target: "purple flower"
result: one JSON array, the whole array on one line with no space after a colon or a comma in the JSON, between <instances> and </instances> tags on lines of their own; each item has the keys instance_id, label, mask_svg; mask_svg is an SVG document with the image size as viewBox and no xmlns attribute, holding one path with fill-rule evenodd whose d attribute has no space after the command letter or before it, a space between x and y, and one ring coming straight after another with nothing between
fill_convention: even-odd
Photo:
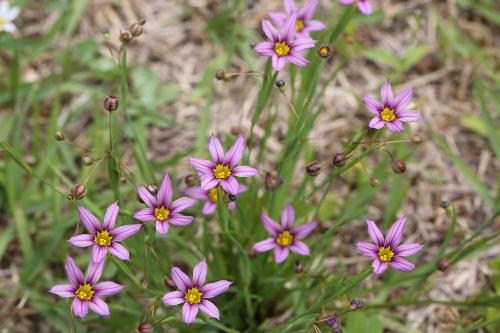
<instances>
[{"instance_id":1,"label":"purple flower","mask_svg":"<svg viewBox=\"0 0 500 333\"><path fill-rule=\"evenodd\" d=\"M371 15L373 10L372 7L371 2L370 4L369 0L339 0L339 2L345 5L351 4L353 3L357 3L357 4L359 11L366 15Z\"/></svg>"},{"instance_id":2,"label":"purple flower","mask_svg":"<svg viewBox=\"0 0 500 333\"><path fill-rule=\"evenodd\" d=\"M376 100L368 96L364 96L363 102L368 111L376 115L371 119L369 126L370 128L379 129L383 127L385 123L389 129L394 132L399 132L404 130L403 122L414 122L422 117L414 110L408 110L404 109L411 103L413 92L413 88L407 88L403 90L394 98L391 86L387 80L381 89L381 94L383 105Z\"/></svg>"},{"instance_id":3,"label":"purple flower","mask_svg":"<svg viewBox=\"0 0 500 333\"><path fill-rule=\"evenodd\" d=\"M184 191L185 194L192 199L205 201L202 212L205 215L211 215L216 210L217 206L217 188L213 188L209 190L204 190L200 187L192 187L194 188L189 188ZM238 195L243 192L247 190L247 186L242 184L238 184ZM231 201L227 204L230 211L234 210L236 207L236 201ZM222 191L223 196L224 200L226 196L226 192Z\"/></svg>"},{"instance_id":4,"label":"purple flower","mask_svg":"<svg viewBox=\"0 0 500 333\"><path fill-rule=\"evenodd\" d=\"M269 21L263 19L261 23L262 24L262 28L269 41L259 43L254 48L257 53L263 56L267 56L272 57L272 65L275 70L279 71L283 69L287 60L301 68L309 63L300 53L300 51L314 47L316 41L310 38L299 38L295 39L297 14L294 12L284 20L283 26L280 32L276 31Z\"/></svg>"},{"instance_id":5,"label":"purple flower","mask_svg":"<svg viewBox=\"0 0 500 333\"><path fill-rule=\"evenodd\" d=\"M122 260L129 260L129 251L118 242L128 238L138 232L142 226L141 224L133 224L125 225L120 227L114 228L119 209L117 201L108 207L104 219L103 227L97 218L87 209L82 207L78 207L80 218L83 224L90 234L83 234L72 237L68 240L72 245L79 247L84 247L93 246L92 251L92 262L97 263L103 261L108 251L116 257Z\"/></svg>"},{"instance_id":6,"label":"purple flower","mask_svg":"<svg viewBox=\"0 0 500 333\"><path fill-rule=\"evenodd\" d=\"M70 284L60 284L52 287L49 292L64 298L74 298L72 305L72 311L74 315L82 318L87 315L89 306L96 313L102 316L109 316L109 311L108 305L101 298L119 293L125 286L109 281L97 283L102 274L104 264L104 260L98 263L91 262L87 271L87 275L85 279L81 270L76 265L73 259L68 255L65 266L66 274Z\"/></svg>"},{"instance_id":7,"label":"purple flower","mask_svg":"<svg viewBox=\"0 0 500 333\"><path fill-rule=\"evenodd\" d=\"M402 257L414 255L422 249L423 245L417 243L405 244L400 244L402 237L406 221L406 217L401 217L395 221L389 230L385 239L381 232L373 221L367 220L368 232L374 244L363 242L356 243L357 250L364 256L374 259L372 266L374 274L380 275L390 266L395 269L405 272L411 271L415 269L415 265Z\"/></svg>"},{"instance_id":8,"label":"purple flower","mask_svg":"<svg viewBox=\"0 0 500 333\"><path fill-rule=\"evenodd\" d=\"M319 3L319 0L311 0L306 4L299 10L297 10L294 0L284 0L284 4L286 12L287 13L271 12L268 13L269 17L277 24L280 26L283 26L285 22L287 17L295 11L297 15L295 26L296 30L296 36L300 38L310 38L309 31L317 31L324 30L327 26L321 22L316 20L312 20L316 11L317 7Z\"/></svg>"},{"instance_id":9,"label":"purple flower","mask_svg":"<svg viewBox=\"0 0 500 333\"><path fill-rule=\"evenodd\" d=\"M310 222L300 225L296 228L292 228L295 219L293 207L288 203L284 208L281 215L281 226L265 214L261 214L261 220L265 229L272 237L266 239L255 244L252 249L258 252L265 252L274 249L274 256L276 263L281 264L288 256L290 251L300 255L306 256L310 255L310 251L306 244L299 240L310 234L317 226L319 222Z\"/></svg>"},{"instance_id":10,"label":"purple flower","mask_svg":"<svg viewBox=\"0 0 500 333\"><path fill-rule=\"evenodd\" d=\"M215 304L208 300L226 291L233 282L222 280L204 285L208 269L204 258L194 267L192 280L180 269L176 267L172 268L171 273L172 279L179 290L165 294L162 298L163 303L167 306L177 305L183 303L182 312L182 319L187 324L193 323L199 310L218 320L220 315L218 309Z\"/></svg>"},{"instance_id":11,"label":"purple flower","mask_svg":"<svg viewBox=\"0 0 500 333\"><path fill-rule=\"evenodd\" d=\"M225 154L222 146L219 140L212 134L208 147L211 155L214 161L205 160L191 157L188 159L190 163L200 176L202 189L207 191L216 187L219 183L225 192L233 195L237 195L239 191L239 187L235 177L249 177L257 175L257 170L247 166L236 166L242 158L244 153L245 141L243 136L239 137L226 154Z\"/></svg>"},{"instance_id":12,"label":"purple flower","mask_svg":"<svg viewBox=\"0 0 500 333\"><path fill-rule=\"evenodd\" d=\"M142 209L134 214L134 218L140 221L145 222L156 221L156 232L162 235L167 235L169 228L169 224L177 226L184 226L192 223L194 217L181 214L182 211L192 206L196 201L190 198L182 197L172 202L172 192L171 181L167 172L164 176L156 197L156 198L143 186L138 187L138 195L149 207Z\"/></svg>"}]
</instances>

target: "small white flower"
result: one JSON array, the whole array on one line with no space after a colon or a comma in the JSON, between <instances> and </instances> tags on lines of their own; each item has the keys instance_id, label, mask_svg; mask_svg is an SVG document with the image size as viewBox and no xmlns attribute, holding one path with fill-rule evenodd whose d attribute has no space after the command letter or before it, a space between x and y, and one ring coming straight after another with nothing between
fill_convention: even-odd
<instances>
[{"instance_id":1,"label":"small white flower","mask_svg":"<svg viewBox=\"0 0 500 333\"><path fill-rule=\"evenodd\" d=\"M16 27L13 23L13 22L17 17L18 16L20 11L19 7L9 7L9 4L7 0L3 0L1 1L0 2L0 32L5 31L11 33L15 32L17 28Z\"/></svg>"}]
</instances>

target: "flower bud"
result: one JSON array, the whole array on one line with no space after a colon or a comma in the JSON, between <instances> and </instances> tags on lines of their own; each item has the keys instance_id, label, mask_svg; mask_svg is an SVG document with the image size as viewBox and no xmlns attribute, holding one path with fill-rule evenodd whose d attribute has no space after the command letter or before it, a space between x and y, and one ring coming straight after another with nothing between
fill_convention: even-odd
<instances>
[{"instance_id":1,"label":"flower bud","mask_svg":"<svg viewBox=\"0 0 500 333\"><path fill-rule=\"evenodd\" d=\"M217 70L215 77L218 80L226 80L226 78L225 71L222 69L218 69L220 70Z\"/></svg>"},{"instance_id":2,"label":"flower bud","mask_svg":"<svg viewBox=\"0 0 500 333\"><path fill-rule=\"evenodd\" d=\"M149 323L141 323L138 327L138 333L151 333L153 330L153 325Z\"/></svg>"},{"instance_id":3,"label":"flower bud","mask_svg":"<svg viewBox=\"0 0 500 333\"><path fill-rule=\"evenodd\" d=\"M110 30L111 31L109 27L105 26L101 28L100 31L104 39L108 39L110 34Z\"/></svg>"},{"instance_id":4,"label":"flower bud","mask_svg":"<svg viewBox=\"0 0 500 333\"><path fill-rule=\"evenodd\" d=\"M448 208L450 203L449 202L448 198L446 197L442 197L440 203L440 207L444 209L447 209Z\"/></svg>"},{"instance_id":5,"label":"flower bud","mask_svg":"<svg viewBox=\"0 0 500 333\"><path fill-rule=\"evenodd\" d=\"M191 175L187 175L184 179L185 183L188 187L192 187L196 185L197 179L195 175L189 174Z\"/></svg>"},{"instance_id":6,"label":"flower bud","mask_svg":"<svg viewBox=\"0 0 500 333\"><path fill-rule=\"evenodd\" d=\"M334 156L333 160L333 164L338 167L341 167L345 165L346 158L344 153L338 153Z\"/></svg>"},{"instance_id":7,"label":"flower bud","mask_svg":"<svg viewBox=\"0 0 500 333\"><path fill-rule=\"evenodd\" d=\"M134 23L130 26L129 30L133 37L139 37L143 32L143 25L142 25L139 23Z\"/></svg>"},{"instance_id":8,"label":"flower bud","mask_svg":"<svg viewBox=\"0 0 500 333\"><path fill-rule=\"evenodd\" d=\"M59 131L57 133L56 131L55 138L58 141L63 141L65 140L65 136L64 136L63 132Z\"/></svg>"},{"instance_id":9,"label":"flower bud","mask_svg":"<svg viewBox=\"0 0 500 333\"><path fill-rule=\"evenodd\" d=\"M248 257L251 259L255 259L257 255L257 252L252 248L248 250L247 253Z\"/></svg>"},{"instance_id":10,"label":"flower bud","mask_svg":"<svg viewBox=\"0 0 500 333\"><path fill-rule=\"evenodd\" d=\"M351 304L349 308L350 311L355 311L355 310L363 308L364 304L360 299L356 298L354 298L351 302Z\"/></svg>"},{"instance_id":11,"label":"flower bud","mask_svg":"<svg viewBox=\"0 0 500 333\"><path fill-rule=\"evenodd\" d=\"M90 156L84 156L82 161L84 166L89 166L93 164L93 158Z\"/></svg>"},{"instance_id":12,"label":"flower bud","mask_svg":"<svg viewBox=\"0 0 500 333\"><path fill-rule=\"evenodd\" d=\"M149 184L144 186L151 195L156 196L157 192L158 189L156 185L152 184ZM136 199L137 197L138 202L143 203L145 203L137 193Z\"/></svg>"},{"instance_id":13,"label":"flower bud","mask_svg":"<svg viewBox=\"0 0 500 333\"><path fill-rule=\"evenodd\" d=\"M439 270L441 271L445 271L449 268L450 264L450 262L445 258L439 261L437 265Z\"/></svg>"},{"instance_id":14,"label":"flower bud","mask_svg":"<svg viewBox=\"0 0 500 333\"><path fill-rule=\"evenodd\" d=\"M78 184L76 184L72 189L71 187L70 193L67 197L68 200L79 200L84 198L86 194L86 187L82 185Z\"/></svg>"},{"instance_id":15,"label":"flower bud","mask_svg":"<svg viewBox=\"0 0 500 333\"><path fill-rule=\"evenodd\" d=\"M276 80L275 83L276 87L280 89L281 91L285 86L285 81L280 79L281 80Z\"/></svg>"},{"instance_id":16,"label":"flower bud","mask_svg":"<svg viewBox=\"0 0 500 333\"><path fill-rule=\"evenodd\" d=\"M241 128L239 127L234 126L236 127L231 127L230 131L233 136L237 136L241 134Z\"/></svg>"},{"instance_id":17,"label":"flower bud","mask_svg":"<svg viewBox=\"0 0 500 333\"><path fill-rule=\"evenodd\" d=\"M392 167L394 172L398 174L403 173L406 171L406 165L404 161L400 160L395 160L393 163Z\"/></svg>"},{"instance_id":18,"label":"flower bud","mask_svg":"<svg viewBox=\"0 0 500 333\"><path fill-rule=\"evenodd\" d=\"M124 44L128 44L133 38L132 34L128 31L123 31L125 32L121 32L120 37L120 41Z\"/></svg>"},{"instance_id":19,"label":"flower bud","mask_svg":"<svg viewBox=\"0 0 500 333\"><path fill-rule=\"evenodd\" d=\"M308 164L306 168L307 174L310 176L315 177L320 173L321 169L321 168L320 164L316 162L311 162L313 163Z\"/></svg>"},{"instance_id":20,"label":"flower bud","mask_svg":"<svg viewBox=\"0 0 500 333\"><path fill-rule=\"evenodd\" d=\"M177 287L174 282L172 278L167 276L167 277L164 278L164 283L167 289L172 290L177 290Z\"/></svg>"},{"instance_id":21,"label":"flower bud","mask_svg":"<svg viewBox=\"0 0 500 333\"><path fill-rule=\"evenodd\" d=\"M423 140L421 136L419 135L414 135L411 137L411 141L415 144L419 144L422 143Z\"/></svg>"},{"instance_id":22,"label":"flower bud","mask_svg":"<svg viewBox=\"0 0 500 333\"><path fill-rule=\"evenodd\" d=\"M332 327L337 323L337 316L335 315L331 315L333 316L330 316L324 319L324 323L329 326Z\"/></svg>"},{"instance_id":23,"label":"flower bud","mask_svg":"<svg viewBox=\"0 0 500 333\"><path fill-rule=\"evenodd\" d=\"M294 262L294 270L296 274L300 274L304 272L304 270L303 266L301 262L297 260L297 261Z\"/></svg>"},{"instance_id":24,"label":"flower bud","mask_svg":"<svg viewBox=\"0 0 500 333\"><path fill-rule=\"evenodd\" d=\"M328 46L321 46L317 51L318 56L325 59L329 57L332 53L331 48Z\"/></svg>"},{"instance_id":25,"label":"flower bud","mask_svg":"<svg viewBox=\"0 0 500 333\"><path fill-rule=\"evenodd\" d=\"M112 112L118 109L119 104L118 99L117 97L113 96L107 96L104 101L104 107L107 111Z\"/></svg>"},{"instance_id":26,"label":"flower bud","mask_svg":"<svg viewBox=\"0 0 500 333\"><path fill-rule=\"evenodd\" d=\"M371 181L371 186L374 187L379 187L381 185L380 181L376 178L372 178Z\"/></svg>"},{"instance_id":27,"label":"flower bud","mask_svg":"<svg viewBox=\"0 0 500 333\"><path fill-rule=\"evenodd\" d=\"M230 201L234 201L233 202L237 200L238 196L233 194L228 194L228 197Z\"/></svg>"}]
</instances>

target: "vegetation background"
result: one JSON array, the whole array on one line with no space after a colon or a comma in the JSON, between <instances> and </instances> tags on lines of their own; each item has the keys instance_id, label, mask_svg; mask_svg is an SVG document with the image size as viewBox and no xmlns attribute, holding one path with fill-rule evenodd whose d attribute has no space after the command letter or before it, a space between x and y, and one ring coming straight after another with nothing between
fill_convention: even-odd
<instances>
[{"instance_id":1,"label":"vegetation background","mask_svg":"<svg viewBox=\"0 0 500 333\"><path fill-rule=\"evenodd\" d=\"M68 325L66 304L46 292L55 281L62 278L64 257L77 252L67 244L77 220L76 203L67 201L65 195L74 184L86 178L90 169L82 165L82 152L54 140L55 131L62 129L68 139L85 146L102 146L107 134L107 116L101 105L106 95L119 93L120 72L109 54L108 45L117 52L119 32L145 17L144 34L129 45L129 119L119 116L127 143L122 147L125 163L132 160L136 149L144 148L153 173L169 169L182 189L182 179L191 172L185 157L205 154L208 133L237 131L247 135L260 84L252 77L240 77L229 82L216 81L213 74L220 68L235 72L264 69L251 46L260 40L260 20L270 10L282 10L282 1L138 0L51 0L15 1L22 9L15 39L0 33L0 280L0 332L64 332ZM353 273L367 266L366 260L357 254L352 244L365 234L364 217L389 225L397 214L406 214L411 222L406 238L426 245L416 265L429 265L416 282L388 291L374 276L364 282L372 291L365 300L366 310L348 315L345 332L498 332L500 328L499 161L500 63L500 8L497 0L403 1L375 1L377 11L370 17L356 15L336 44L334 63L344 64L335 81L327 84L319 104L325 109L308 138L308 145L297 173L304 172L306 163L315 160L328 164L354 130L366 127L370 115L359 102L364 94L376 95L386 76L398 85L415 87L417 109L425 118L410 128L425 140L420 146L395 145L394 154L408 162L405 175L393 175L387 156L381 153L364 162L368 172L382 182L376 189L360 165L341 176L318 215L323 223L346 222L335 238L325 265L334 274L340 267ZM273 172L290 112L278 93L272 95L275 117L269 137L264 119L255 125L255 145L266 136L266 153L258 169ZM106 168L100 168L90 180L85 205L102 210L114 198L106 180ZM143 300L128 295L111 305L112 316L106 322L125 322L135 328ZM445 271L435 269L443 244L456 248L479 230L484 235ZM321 1L320 16L326 21L333 15L339 17L343 8L335 1ZM78 327L82 330L99 329L99 320L94 319ZM398 304L390 302L408 293L414 296ZM101 27L111 28L108 41L101 35ZM314 181L320 183L329 175L325 170ZM139 142L131 143L132 131L136 131ZM135 197L133 187L122 196ZM443 202L451 203L447 209L441 208ZM409 138L409 130L401 138Z\"/></svg>"}]
</instances>

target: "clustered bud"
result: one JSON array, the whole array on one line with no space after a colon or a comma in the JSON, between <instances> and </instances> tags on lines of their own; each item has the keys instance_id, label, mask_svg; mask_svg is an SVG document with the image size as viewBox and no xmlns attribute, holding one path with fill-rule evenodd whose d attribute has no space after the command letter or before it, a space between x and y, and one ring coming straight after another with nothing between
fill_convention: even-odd
<instances>
[{"instance_id":1,"label":"clustered bud","mask_svg":"<svg viewBox=\"0 0 500 333\"><path fill-rule=\"evenodd\" d=\"M380 181L376 178L372 178L371 181L371 186L374 187L379 187L381 185Z\"/></svg>"},{"instance_id":2,"label":"clustered bud","mask_svg":"<svg viewBox=\"0 0 500 333\"><path fill-rule=\"evenodd\" d=\"M318 56L325 59L329 57L332 53L332 51L330 47L328 46L321 46L317 51Z\"/></svg>"},{"instance_id":3,"label":"clustered bud","mask_svg":"<svg viewBox=\"0 0 500 333\"><path fill-rule=\"evenodd\" d=\"M356 298L354 298L351 302L351 304L349 308L350 311L354 311L363 308L364 304L360 299Z\"/></svg>"},{"instance_id":4,"label":"clustered bud","mask_svg":"<svg viewBox=\"0 0 500 333\"><path fill-rule=\"evenodd\" d=\"M128 44L133 38L132 34L128 31L123 31L125 32L121 32L120 37L120 41L124 44Z\"/></svg>"},{"instance_id":5,"label":"clustered bud","mask_svg":"<svg viewBox=\"0 0 500 333\"><path fill-rule=\"evenodd\" d=\"M333 160L333 164L338 167L341 167L345 165L346 158L344 153L338 153L334 156Z\"/></svg>"},{"instance_id":6,"label":"clustered bud","mask_svg":"<svg viewBox=\"0 0 500 333\"><path fill-rule=\"evenodd\" d=\"M55 138L58 141L64 141L65 139L64 133L59 131L57 133L56 131Z\"/></svg>"},{"instance_id":7,"label":"clustered bud","mask_svg":"<svg viewBox=\"0 0 500 333\"><path fill-rule=\"evenodd\" d=\"M440 271L444 271L448 269L450 265L450 262L445 258L443 259L441 259L438 263L438 268Z\"/></svg>"},{"instance_id":8,"label":"clustered bud","mask_svg":"<svg viewBox=\"0 0 500 333\"><path fill-rule=\"evenodd\" d=\"M143 32L143 26L139 23L134 23L130 26L129 30L133 37L139 37Z\"/></svg>"},{"instance_id":9,"label":"clustered bud","mask_svg":"<svg viewBox=\"0 0 500 333\"><path fill-rule=\"evenodd\" d=\"M398 174L403 173L406 171L406 165L404 161L400 160L395 160L393 163L392 167L394 172Z\"/></svg>"},{"instance_id":10,"label":"clustered bud","mask_svg":"<svg viewBox=\"0 0 500 333\"><path fill-rule=\"evenodd\" d=\"M215 77L218 80L222 80L227 81L226 74L225 76L225 71L222 69L218 69L220 70L217 70Z\"/></svg>"},{"instance_id":11,"label":"clustered bud","mask_svg":"<svg viewBox=\"0 0 500 333\"><path fill-rule=\"evenodd\" d=\"M421 136L417 135L413 135L411 138L411 140L414 144L418 144L422 143L423 140Z\"/></svg>"},{"instance_id":12,"label":"clustered bud","mask_svg":"<svg viewBox=\"0 0 500 333\"><path fill-rule=\"evenodd\" d=\"M275 83L276 87L280 89L281 91L285 86L285 81L281 79L280 80L276 80Z\"/></svg>"},{"instance_id":13,"label":"clustered bud","mask_svg":"<svg viewBox=\"0 0 500 333\"><path fill-rule=\"evenodd\" d=\"M343 332L343 328L342 327L340 319L339 321L337 315L332 315L323 320L325 324L331 328L332 332L336 333L340 333Z\"/></svg>"},{"instance_id":14,"label":"clustered bud","mask_svg":"<svg viewBox=\"0 0 500 333\"><path fill-rule=\"evenodd\" d=\"M184 179L185 184L189 187L192 187L196 185L196 183L197 179L195 175L189 174L191 175L187 175Z\"/></svg>"},{"instance_id":15,"label":"clustered bud","mask_svg":"<svg viewBox=\"0 0 500 333\"><path fill-rule=\"evenodd\" d=\"M229 194L228 197L230 201L236 201L238 197L238 196L233 194Z\"/></svg>"},{"instance_id":16,"label":"clustered bud","mask_svg":"<svg viewBox=\"0 0 500 333\"><path fill-rule=\"evenodd\" d=\"M315 177L320 173L321 169L321 168L320 164L316 162L309 163L306 167L307 174L310 176Z\"/></svg>"},{"instance_id":17,"label":"clustered bud","mask_svg":"<svg viewBox=\"0 0 500 333\"><path fill-rule=\"evenodd\" d=\"M149 323L141 323L138 327L138 333L151 333L153 330L153 325Z\"/></svg>"},{"instance_id":18,"label":"clustered bud","mask_svg":"<svg viewBox=\"0 0 500 333\"><path fill-rule=\"evenodd\" d=\"M107 96L104 101L104 107L108 112L112 112L118 109L119 104L118 99L117 97L113 96L109 95L111 96Z\"/></svg>"},{"instance_id":19,"label":"clustered bud","mask_svg":"<svg viewBox=\"0 0 500 333\"><path fill-rule=\"evenodd\" d=\"M72 189L71 187L70 193L67 197L68 200L80 200L84 198L86 194L86 188L85 186L80 184L76 184Z\"/></svg>"}]
</instances>

